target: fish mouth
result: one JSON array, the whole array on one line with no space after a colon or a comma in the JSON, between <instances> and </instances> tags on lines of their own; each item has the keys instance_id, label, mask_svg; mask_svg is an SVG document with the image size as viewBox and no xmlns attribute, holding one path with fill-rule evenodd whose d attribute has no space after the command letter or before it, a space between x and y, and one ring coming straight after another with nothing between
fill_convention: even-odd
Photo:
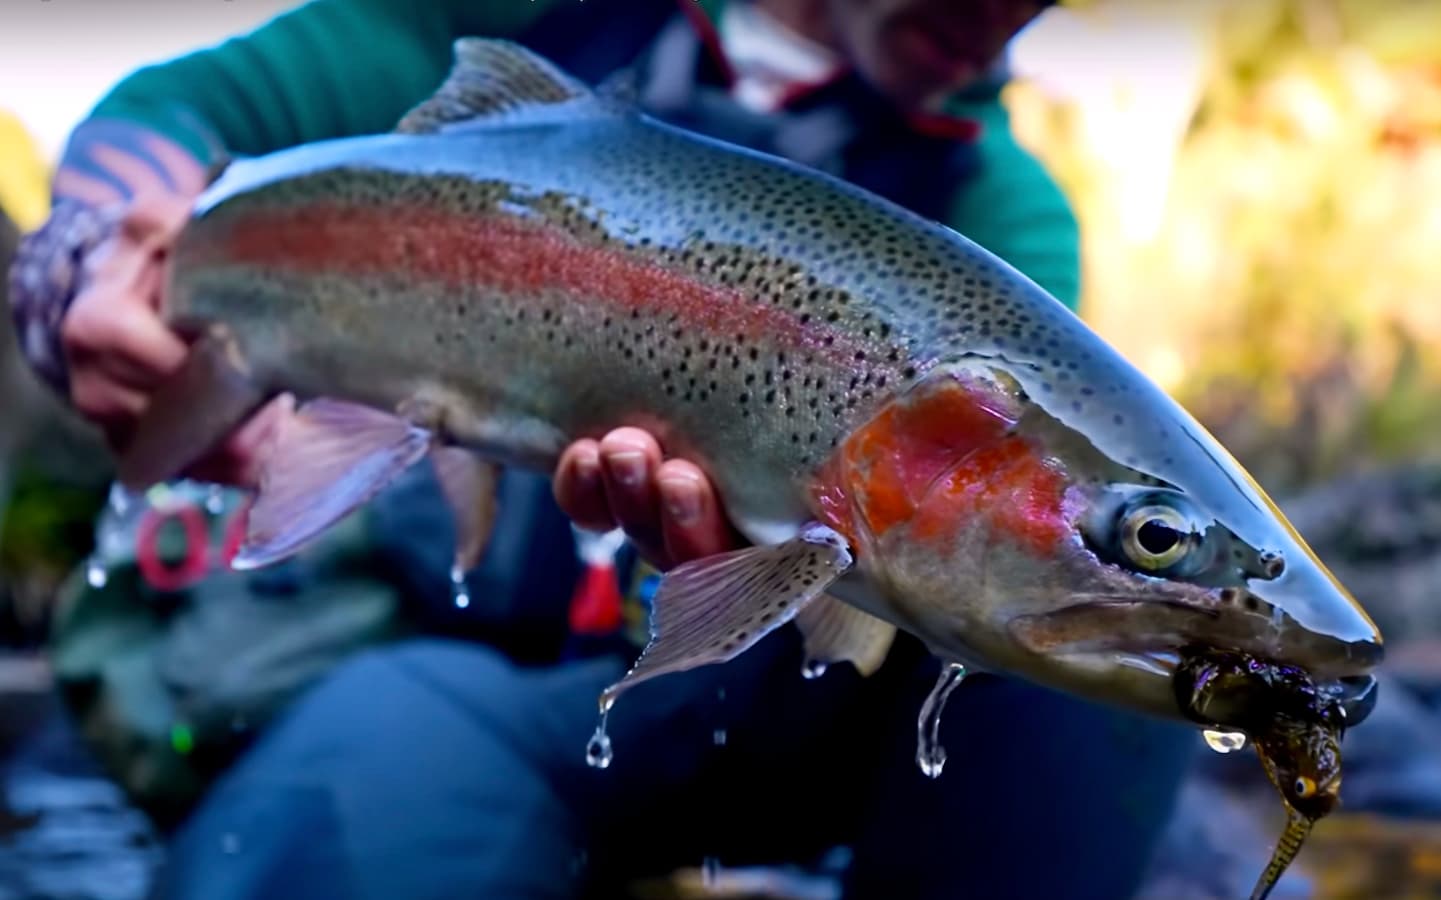
<instances>
[{"instance_id":1,"label":"fish mouth","mask_svg":"<svg viewBox=\"0 0 1441 900\"><path fill-rule=\"evenodd\" d=\"M1343 676L1317 682L1317 689L1334 700L1338 704L1348 728L1357 725L1368 717L1374 709L1378 698L1379 682L1375 675L1368 674ZM1182 658L1178 648L1166 649L1117 654L1114 658L1121 665L1173 678Z\"/></svg>"},{"instance_id":2,"label":"fish mouth","mask_svg":"<svg viewBox=\"0 0 1441 900\"><path fill-rule=\"evenodd\" d=\"M1007 625L1010 633L1027 651L1047 657L1087 658L1097 665L1111 664L1172 679L1185 652L1198 646L1239 652L1300 667L1311 676L1319 690L1334 697L1351 727L1361 722L1373 711L1379 689L1373 671L1385 654L1379 641L1347 641L1299 628L1283 611L1263 603L1237 614L1225 608L1233 601L1108 598L1091 599L1045 614L1020 616Z\"/></svg>"},{"instance_id":3,"label":"fish mouth","mask_svg":"<svg viewBox=\"0 0 1441 900\"><path fill-rule=\"evenodd\" d=\"M1347 727L1352 727L1364 721L1375 708L1379 692L1379 684L1375 675L1369 674L1347 676L1319 683L1318 688L1331 696L1338 704L1345 719Z\"/></svg>"}]
</instances>

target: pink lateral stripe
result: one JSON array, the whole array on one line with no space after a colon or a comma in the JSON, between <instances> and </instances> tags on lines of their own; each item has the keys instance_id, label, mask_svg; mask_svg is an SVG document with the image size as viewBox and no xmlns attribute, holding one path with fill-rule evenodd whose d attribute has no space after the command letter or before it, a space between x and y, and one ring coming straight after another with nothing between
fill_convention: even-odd
<instances>
[{"instance_id":1,"label":"pink lateral stripe","mask_svg":"<svg viewBox=\"0 0 1441 900\"><path fill-rule=\"evenodd\" d=\"M742 334L748 339L767 339L793 349L809 350L838 362L850 362L862 345L845 332L812 320L802 323L800 312L777 304L759 303L738 289L702 283L693 276L621 250L582 243L559 228L501 214L486 216L461 215L418 206L369 208L312 206L254 212L227 224L223 236L193 261L213 265L235 265L301 273L333 273L363 277L404 273L419 279L439 281L454 287L483 286L518 295L558 292L614 305L623 313L677 314L694 327L704 327L717 334Z\"/></svg>"}]
</instances>

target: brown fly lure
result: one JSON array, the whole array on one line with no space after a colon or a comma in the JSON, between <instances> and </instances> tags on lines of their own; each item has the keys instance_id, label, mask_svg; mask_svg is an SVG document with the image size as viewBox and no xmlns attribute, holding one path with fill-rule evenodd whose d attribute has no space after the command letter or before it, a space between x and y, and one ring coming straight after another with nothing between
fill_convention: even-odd
<instances>
[{"instance_id":1,"label":"brown fly lure","mask_svg":"<svg viewBox=\"0 0 1441 900\"><path fill-rule=\"evenodd\" d=\"M1375 703L1375 680L1368 680L1358 688L1323 689L1303 670L1231 651L1197 650L1185 654L1173 681L1179 706L1190 719L1215 728L1243 732L1254 744L1268 778L1280 794L1287 809L1287 825L1251 895L1251 900L1264 900L1292 862L1315 823L1336 808L1342 779L1340 742L1348 724L1359 722Z\"/></svg>"}]
</instances>

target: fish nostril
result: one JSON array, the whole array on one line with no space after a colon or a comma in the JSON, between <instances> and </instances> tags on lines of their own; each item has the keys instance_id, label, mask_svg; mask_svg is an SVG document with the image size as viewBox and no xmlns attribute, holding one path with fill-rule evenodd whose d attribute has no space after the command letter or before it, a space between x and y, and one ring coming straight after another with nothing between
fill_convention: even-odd
<instances>
[{"instance_id":1,"label":"fish nostril","mask_svg":"<svg viewBox=\"0 0 1441 900\"><path fill-rule=\"evenodd\" d=\"M1232 587L1227 587L1220 590L1217 597L1222 605L1241 605L1246 611L1256 612L1261 608L1262 602L1258 596L1250 591L1244 589Z\"/></svg>"},{"instance_id":2,"label":"fish nostril","mask_svg":"<svg viewBox=\"0 0 1441 900\"><path fill-rule=\"evenodd\" d=\"M1274 551L1267 551L1260 554L1259 561L1266 578L1273 580L1283 574L1286 568L1284 558L1278 553Z\"/></svg>"}]
</instances>

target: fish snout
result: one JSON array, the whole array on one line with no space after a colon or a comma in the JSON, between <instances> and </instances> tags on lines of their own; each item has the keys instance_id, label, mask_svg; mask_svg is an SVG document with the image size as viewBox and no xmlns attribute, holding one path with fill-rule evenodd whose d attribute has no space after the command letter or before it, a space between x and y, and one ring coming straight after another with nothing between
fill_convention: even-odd
<instances>
[{"instance_id":1,"label":"fish snout","mask_svg":"<svg viewBox=\"0 0 1441 900\"><path fill-rule=\"evenodd\" d=\"M1379 629L1349 592L1317 560L1314 565L1294 565L1279 578L1265 581L1253 580L1246 589L1229 588L1219 592L1223 605L1240 605L1250 614L1265 617L1269 625L1260 631L1269 637L1270 651L1277 660L1305 668L1318 681L1367 677L1384 659L1384 642Z\"/></svg>"}]
</instances>

